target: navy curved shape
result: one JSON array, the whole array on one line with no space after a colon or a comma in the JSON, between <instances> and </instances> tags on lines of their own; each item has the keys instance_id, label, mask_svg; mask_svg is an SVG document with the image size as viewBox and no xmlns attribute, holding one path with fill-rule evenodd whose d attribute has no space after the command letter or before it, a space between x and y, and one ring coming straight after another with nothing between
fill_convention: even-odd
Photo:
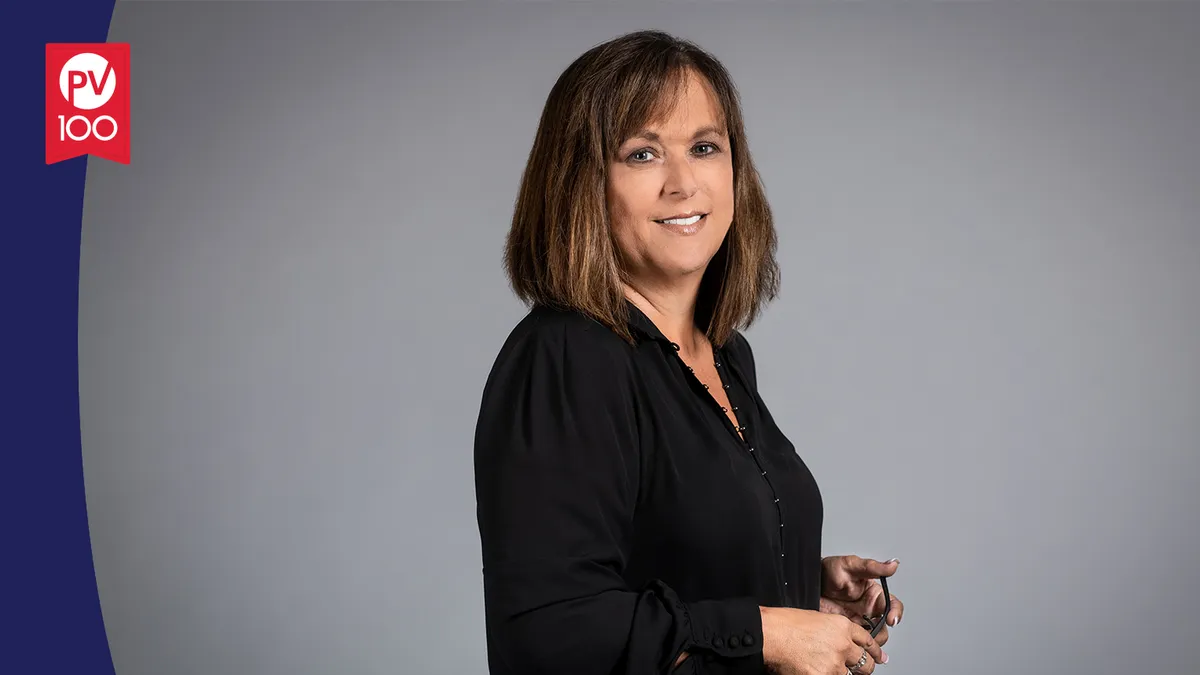
<instances>
[{"instance_id":1,"label":"navy curved shape","mask_svg":"<svg viewBox=\"0 0 1200 675\"><path fill-rule=\"evenodd\" d=\"M78 277L86 156L50 165L45 164L44 82L46 42L106 42L114 5L114 0L31 0L2 3L0 25L6 25L4 103L0 108L1 151L10 167L0 184L0 374L0 616L0 673L31 675L115 675L100 609L84 495L78 396Z\"/></svg>"}]
</instances>

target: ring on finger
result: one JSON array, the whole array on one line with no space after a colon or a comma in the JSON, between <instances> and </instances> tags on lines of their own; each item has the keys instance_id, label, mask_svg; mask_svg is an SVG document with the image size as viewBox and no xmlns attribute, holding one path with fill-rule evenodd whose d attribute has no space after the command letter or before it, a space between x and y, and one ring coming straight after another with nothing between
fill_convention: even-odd
<instances>
[{"instance_id":1,"label":"ring on finger","mask_svg":"<svg viewBox=\"0 0 1200 675\"><path fill-rule=\"evenodd\" d=\"M850 673L857 673L867 662L868 656L868 652L864 649L858 661L855 665L850 668Z\"/></svg>"}]
</instances>

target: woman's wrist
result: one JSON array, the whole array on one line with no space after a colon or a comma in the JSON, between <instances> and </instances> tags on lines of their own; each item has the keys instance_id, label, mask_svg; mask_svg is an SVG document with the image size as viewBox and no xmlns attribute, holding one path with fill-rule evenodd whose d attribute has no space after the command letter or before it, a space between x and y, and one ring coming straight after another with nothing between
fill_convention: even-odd
<instances>
[{"instance_id":1,"label":"woman's wrist","mask_svg":"<svg viewBox=\"0 0 1200 675\"><path fill-rule=\"evenodd\" d=\"M779 641L776 608L759 606L762 628L762 652L764 664L769 667L774 665L778 662Z\"/></svg>"}]
</instances>

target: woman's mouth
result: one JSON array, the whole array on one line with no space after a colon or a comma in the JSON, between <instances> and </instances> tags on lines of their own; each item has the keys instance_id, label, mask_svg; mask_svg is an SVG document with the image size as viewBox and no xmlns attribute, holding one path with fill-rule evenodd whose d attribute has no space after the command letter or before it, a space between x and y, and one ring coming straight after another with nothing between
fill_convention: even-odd
<instances>
[{"instance_id":1,"label":"woman's mouth","mask_svg":"<svg viewBox=\"0 0 1200 675\"><path fill-rule=\"evenodd\" d=\"M702 227L708 214L704 213L693 213L695 214L679 215L664 219L656 219L653 221L665 227L664 228L679 234L693 234L699 231Z\"/></svg>"},{"instance_id":2,"label":"woman's mouth","mask_svg":"<svg viewBox=\"0 0 1200 675\"><path fill-rule=\"evenodd\" d=\"M675 217L655 221L663 224L682 225L691 225L696 223L706 214L697 214L687 217Z\"/></svg>"}]
</instances>

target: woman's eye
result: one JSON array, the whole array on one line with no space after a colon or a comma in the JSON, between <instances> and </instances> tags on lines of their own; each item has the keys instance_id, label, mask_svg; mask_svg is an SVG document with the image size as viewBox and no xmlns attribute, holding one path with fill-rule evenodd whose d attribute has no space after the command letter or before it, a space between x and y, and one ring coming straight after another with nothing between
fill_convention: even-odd
<instances>
[{"instance_id":1,"label":"woman's eye","mask_svg":"<svg viewBox=\"0 0 1200 675\"><path fill-rule=\"evenodd\" d=\"M628 154L626 160L635 163L645 163L654 159L654 151L651 149L641 149ZM700 156L706 156L716 154L720 152L720 148L712 143L705 142L694 146L693 153Z\"/></svg>"}]
</instances>

